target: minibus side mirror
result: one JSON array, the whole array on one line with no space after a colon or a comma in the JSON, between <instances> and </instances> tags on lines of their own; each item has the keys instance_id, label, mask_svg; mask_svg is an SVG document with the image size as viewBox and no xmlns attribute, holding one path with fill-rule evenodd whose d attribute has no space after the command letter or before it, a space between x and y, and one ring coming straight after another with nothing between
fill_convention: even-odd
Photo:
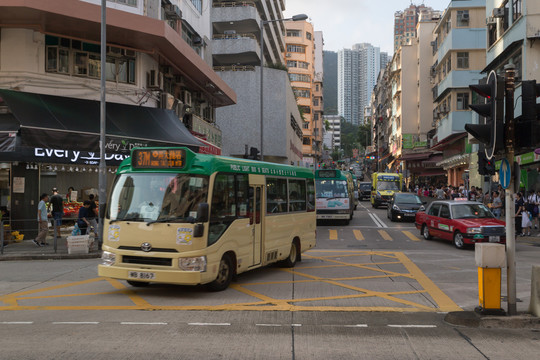
<instances>
[{"instance_id":1,"label":"minibus side mirror","mask_svg":"<svg viewBox=\"0 0 540 360\"><path fill-rule=\"evenodd\" d=\"M197 209L197 216L196 221L200 223L204 223L208 221L209 219L209 207L208 203L199 203Z\"/></svg>"}]
</instances>

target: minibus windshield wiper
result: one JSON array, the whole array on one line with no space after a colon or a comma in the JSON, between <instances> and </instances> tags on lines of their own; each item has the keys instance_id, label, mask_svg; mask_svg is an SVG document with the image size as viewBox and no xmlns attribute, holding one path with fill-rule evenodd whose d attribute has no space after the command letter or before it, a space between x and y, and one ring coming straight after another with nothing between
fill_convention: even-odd
<instances>
[{"instance_id":1,"label":"minibus windshield wiper","mask_svg":"<svg viewBox=\"0 0 540 360\"><path fill-rule=\"evenodd\" d=\"M112 224L119 221L142 221L145 219L138 217L129 217L127 218L118 218L110 221L109 223Z\"/></svg>"},{"instance_id":2,"label":"minibus windshield wiper","mask_svg":"<svg viewBox=\"0 0 540 360\"><path fill-rule=\"evenodd\" d=\"M148 226L155 223L162 223L171 221L184 219L184 217L182 216L171 216L173 217L162 218L147 222L146 225Z\"/></svg>"}]
</instances>

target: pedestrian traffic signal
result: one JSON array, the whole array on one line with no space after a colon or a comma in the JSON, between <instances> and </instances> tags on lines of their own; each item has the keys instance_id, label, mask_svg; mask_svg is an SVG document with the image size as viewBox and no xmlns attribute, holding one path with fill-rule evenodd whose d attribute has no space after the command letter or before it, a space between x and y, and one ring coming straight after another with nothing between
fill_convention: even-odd
<instances>
[{"instance_id":1,"label":"pedestrian traffic signal","mask_svg":"<svg viewBox=\"0 0 540 360\"><path fill-rule=\"evenodd\" d=\"M256 148L255 147L251 147L250 150L250 154L248 155L248 159L255 160L260 160L260 154L259 156L260 151Z\"/></svg>"},{"instance_id":2,"label":"pedestrian traffic signal","mask_svg":"<svg viewBox=\"0 0 540 360\"><path fill-rule=\"evenodd\" d=\"M477 152L478 158L478 173L481 175L494 175L495 173L495 168L494 159L488 159L486 155L485 151L482 150Z\"/></svg>"},{"instance_id":3,"label":"pedestrian traffic signal","mask_svg":"<svg viewBox=\"0 0 540 360\"><path fill-rule=\"evenodd\" d=\"M503 124L504 108L504 80L499 80L495 71L491 71L487 79L486 84L469 85L469 88L474 92L485 98L485 104L472 104L468 106L481 116L485 117L485 124L466 124L464 129L468 132L485 146L485 152L487 159L491 159L498 152L504 150Z\"/></svg>"},{"instance_id":4,"label":"pedestrian traffic signal","mask_svg":"<svg viewBox=\"0 0 540 360\"><path fill-rule=\"evenodd\" d=\"M529 148L536 148L540 140L540 123L539 119L540 113L540 104L537 104L537 97L540 97L540 84L536 84L536 80L530 80L528 81L522 81L521 87L522 95L522 115L516 119L516 148L520 149Z\"/></svg>"}]
</instances>

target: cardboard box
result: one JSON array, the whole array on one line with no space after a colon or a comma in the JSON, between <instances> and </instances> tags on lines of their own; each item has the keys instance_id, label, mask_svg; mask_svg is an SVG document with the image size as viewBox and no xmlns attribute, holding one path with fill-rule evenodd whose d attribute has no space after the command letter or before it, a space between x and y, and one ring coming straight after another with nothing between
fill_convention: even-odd
<instances>
[{"instance_id":1,"label":"cardboard box","mask_svg":"<svg viewBox=\"0 0 540 360\"><path fill-rule=\"evenodd\" d=\"M89 253L89 249L91 242L90 235L80 235L78 236L68 236L67 239L68 254L74 254Z\"/></svg>"}]
</instances>

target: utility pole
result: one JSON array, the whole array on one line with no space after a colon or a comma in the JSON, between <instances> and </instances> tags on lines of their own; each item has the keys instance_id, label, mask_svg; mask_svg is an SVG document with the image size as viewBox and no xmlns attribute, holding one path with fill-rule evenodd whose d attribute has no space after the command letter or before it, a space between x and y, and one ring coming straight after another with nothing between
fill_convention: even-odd
<instances>
[{"instance_id":1,"label":"utility pole","mask_svg":"<svg viewBox=\"0 0 540 360\"><path fill-rule=\"evenodd\" d=\"M516 275L515 252L515 217L514 188L515 186L514 179L518 179L517 174L510 179L510 184L505 193L506 229L507 276L507 296L508 308L507 313L511 316L517 314L516 299ZM515 133L514 108L515 70L515 66L511 64L505 66L505 136L506 158L509 162L511 171L514 172Z\"/></svg>"}]
</instances>

